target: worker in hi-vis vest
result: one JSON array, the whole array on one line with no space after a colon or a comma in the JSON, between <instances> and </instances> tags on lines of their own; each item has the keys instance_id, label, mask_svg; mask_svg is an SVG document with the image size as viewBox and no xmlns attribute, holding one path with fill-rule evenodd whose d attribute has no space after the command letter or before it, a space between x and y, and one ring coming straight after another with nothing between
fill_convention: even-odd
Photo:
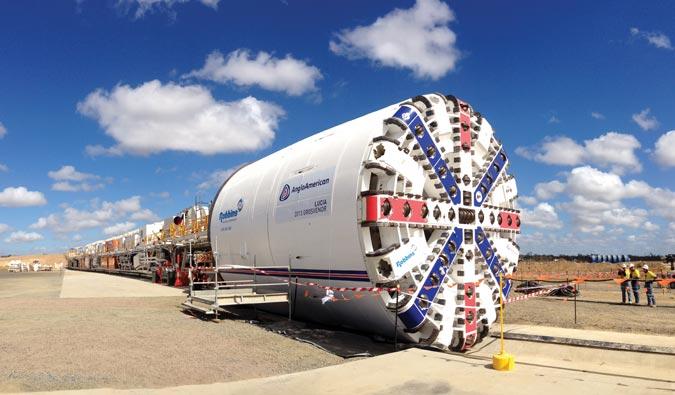
<instances>
[{"instance_id":1,"label":"worker in hi-vis vest","mask_svg":"<svg viewBox=\"0 0 675 395\"><path fill-rule=\"evenodd\" d=\"M643 271L645 275L645 285L647 300L647 305L651 307L656 307L653 291L653 284L657 277L653 272L649 270L647 263L643 267Z\"/></svg>"},{"instance_id":2,"label":"worker in hi-vis vest","mask_svg":"<svg viewBox=\"0 0 675 395\"><path fill-rule=\"evenodd\" d=\"M630 281L629 282L630 276L626 263L623 263L617 274L619 279L623 280L620 285L621 289L622 297L622 303L625 304L626 302L631 303L631 293L629 289Z\"/></svg>"},{"instance_id":3,"label":"worker in hi-vis vest","mask_svg":"<svg viewBox=\"0 0 675 395\"><path fill-rule=\"evenodd\" d=\"M639 304L639 286L640 274L639 270L635 268L634 264L631 263L629 266L629 272L630 282L633 293L635 304Z\"/></svg>"}]
</instances>

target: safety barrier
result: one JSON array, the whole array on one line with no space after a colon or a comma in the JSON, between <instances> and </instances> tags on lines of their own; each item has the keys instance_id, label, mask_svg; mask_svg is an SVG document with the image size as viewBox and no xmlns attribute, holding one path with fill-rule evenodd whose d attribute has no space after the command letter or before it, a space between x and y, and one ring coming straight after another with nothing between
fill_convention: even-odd
<instances>
[{"instance_id":1,"label":"safety barrier","mask_svg":"<svg viewBox=\"0 0 675 395\"><path fill-rule=\"evenodd\" d=\"M376 297L383 292L398 292L402 295L406 295L413 298L417 298L414 288L403 289L399 287L339 287L324 285L314 282L310 282L298 281L296 276L296 280L284 280L293 285L304 287L321 289L326 292L326 296L322 298L322 303L331 302L343 302L361 299L369 294ZM566 287L570 285L576 285L586 282L597 282L614 281L619 284L625 280L620 278L612 277L608 277L602 278L595 273L589 273L588 275L571 279L558 279L540 280L536 278L527 279L519 278L513 275L507 276L503 278L518 281L539 281L561 284L554 286L539 286L514 289L516 291L538 290L524 295L513 296L504 300L505 305L537 297L547 296L552 292L558 289ZM665 287L675 281L675 279L663 279L656 282ZM276 276L276 274L270 273L262 269L251 269L250 270L265 275ZM335 292L352 292L351 299L343 295L336 296ZM423 286L424 289L438 288L440 285L433 286ZM310 296L309 289L302 294L306 297ZM447 284L447 287L452 288L458 284ZM477 286L481 284L482 280L473 283ZM435 304L426 299L425 303ZM612 272L604 272L601 274L614 273ZM646 280L638 280L643 282Z\"/></svg>"},{"instance_id":2,"label":"safety barrier","mask_svg":"<svg viewBox=\"0 0 675 395\"><path fill-rule=\"evenodd\" d=\"M396 292L414 298L420 299L416 294L414 288L401 289L400 287L338 287L319 284L320 283L298 281L296 277L296 280L284 280L290 284L297 286L320 289L326 292L326 296L322 298L322 303L331 302L344 302L361 299L366 296L378 297L383 292ZM568 285L562 285L555 287L546 287L545 291L540 289L543 287L532 287L541 290L537 292L526 295L509 298L504 301L506 304L539 296L544 296L557 288L561 288ZM335 292L352 292L351 299L343 295L336 296ZM272 275L261 269L250 270L261 274ZM424 289L438 288L441 285L423 286ZM303 294L304 297L311 297L308 289ZM458 284L453 283L446 286L452 288ZM423 300L430 305L435 303L428 300ZM481 284L482 280L473 283L477 286ZM526 290L531 288L522 288L519 290Z\"/></svg>"},{"instance_id":3,"label":"safety barrier","mask_svg":"<svg viewBox=\"0 0 675 395\"><path fill-rule=\"evenodd\" d=\"M514 275L504 277L517 281L535 281L549 283L573 283L580 284L586 282L605 282L612 281L618 284L620 284L626 281L632 281L632 279L618 278L615 272L603 272L599 273L587 273L583 275L573 275L563 278L552 275L538 275L532 278L525 278ZM666 278L662 272L661 275L661 279L652 280L663 287L668 287L669 284L675 282L675 278ZM637 279L637 281L643 283L647 281L643 279Z\"/></svg>"}]
</instances>

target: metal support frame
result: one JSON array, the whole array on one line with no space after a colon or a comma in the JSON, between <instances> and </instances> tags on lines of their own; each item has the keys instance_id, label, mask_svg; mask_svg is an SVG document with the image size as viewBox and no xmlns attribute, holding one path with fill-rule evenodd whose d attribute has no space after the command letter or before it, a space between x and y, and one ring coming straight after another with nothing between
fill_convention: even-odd
<instances>
[{"instance_id":1,"label":"metal support frame","mask_svg":"<svg viewBox=\"0 0 675 395\"><path fill-rule=\"evenodd\" d=\"M224 311L224 307L236 305L251 305L277 303L288 303L288 319L292 319L291 294L291 273L289 256L289 266L258 266L256 256L254 255L251 269L253 280L221 280L220 274L232 270L242 269L239 267L220 264L220 255L214 251L214 270L208 275L214 277L205 281L195 281L191 268L189 272L189 294L187 300L182 304L187 308L200 311L206 314L213 315L217 318L219 312ZM271 269L280 269L285 268L288 274L286 281L259 283L258 272ZM260 292L260 288L287 286L286 292ZM197 291L194 286L199 286L207 289Z\"/></svg>"}]
</instances>

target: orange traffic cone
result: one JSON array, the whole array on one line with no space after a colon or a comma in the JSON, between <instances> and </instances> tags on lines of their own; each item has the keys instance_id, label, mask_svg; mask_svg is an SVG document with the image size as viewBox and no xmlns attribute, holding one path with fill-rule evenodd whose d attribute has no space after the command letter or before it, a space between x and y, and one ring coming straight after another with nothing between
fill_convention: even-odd
<instances>
[{"instance_id":1,"label":"orange traffic cone","mask_svg":"<svg viewBox=\"0 0 675 395\"><path fill-rule=\"evenodd\" d=\"M182 282L183 273L185 272L181 271L176 271L176 278L174 286L177 287L183 287L184 285L183 280Z\"/></svg>"}]
</instances>

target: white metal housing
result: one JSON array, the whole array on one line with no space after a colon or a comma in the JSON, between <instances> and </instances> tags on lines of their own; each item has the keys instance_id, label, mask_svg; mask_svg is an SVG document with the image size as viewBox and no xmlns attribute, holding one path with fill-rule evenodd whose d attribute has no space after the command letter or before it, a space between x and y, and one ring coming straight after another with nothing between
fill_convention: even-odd
<instances>
[{"instance_id":1,"label":"white metal housing","mask_svg":"<svg viewBox=\"0 0 675 395\"><path fill-rule=\"evenodd\" d=\"M296 288L294 310L297 315L315 321L346 326L392 336L397 312L401 336L409 340L443 348L467 349L485 335L496 317L495 302L499 294L498 275L511 273L517 264L519 252L514 240L521 223L513 202L517 194L515 180L506 173L509 161L490 124L467 104L451 96L430 93L379 110L309 137L237 170L221 187L210 211L210 241L219 266L239 265L245 268L226 275L235 278L256 276L257 281L276 281L289 275L278 270L263 270L267 266L290 266L290 277L302 284ZM402 290L396 299L396 292L340 291L345 287L398 287ZM329 292L308 282L335 288ZM511 289L507 278L504 293Z\"/></svg>"}]
</instances>

